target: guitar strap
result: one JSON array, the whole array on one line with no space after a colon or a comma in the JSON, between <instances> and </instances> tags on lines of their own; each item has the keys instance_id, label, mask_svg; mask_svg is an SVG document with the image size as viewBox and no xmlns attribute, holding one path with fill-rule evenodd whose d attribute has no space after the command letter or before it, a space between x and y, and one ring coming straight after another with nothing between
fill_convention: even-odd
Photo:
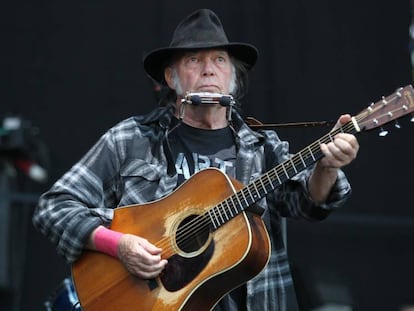
<instances>
[{"instance_id":1,"label":"guitar strap","mask_svg":"<svg viewBox=\"0 0 414 311\"><path fill-rule=\"evenodd\" d=\"M266 124L252 117L247 117L245 120L246 123L251 129L256 130L262 130L266 129L269 130L274 130L279 128L300 127L312 127L327 126L331 126L335 125L335 121L331 120L332 121L320 121L300 122L278 123L270 123Z\"/></svg>"}]
</instances>

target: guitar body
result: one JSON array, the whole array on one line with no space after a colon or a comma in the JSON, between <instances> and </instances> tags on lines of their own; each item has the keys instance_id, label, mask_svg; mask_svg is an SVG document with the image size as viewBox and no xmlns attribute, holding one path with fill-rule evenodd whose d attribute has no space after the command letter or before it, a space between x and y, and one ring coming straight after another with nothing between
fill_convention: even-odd
<instances>
[{"instance_id":1,"label":"guitar body","mask_svg":"<svg viewBox=\"0 0 414 311\"><path fill-rule=\"evenodd\" d=\"M193 235L188 239L182 239L192 234L191 225L196 217L203 214L243 187L241 183L227 176L217 169L207 169L197 173L170 195L160 200L140 205L132 205L116 209L111 229L121 232L141 236L163 249L163 255L169 262L161 276L153 280L143 280L131 275L119 260L98 252L85 251L81 258L72 266L72 274L76 290L82 307L84 311L125 310L210 310L226 293L248 281L260 272L268 262L270 254L270 244L268 235L260 215L248 212L242 212L216 229L204 231Z\"/></svg>"}]
</instances>

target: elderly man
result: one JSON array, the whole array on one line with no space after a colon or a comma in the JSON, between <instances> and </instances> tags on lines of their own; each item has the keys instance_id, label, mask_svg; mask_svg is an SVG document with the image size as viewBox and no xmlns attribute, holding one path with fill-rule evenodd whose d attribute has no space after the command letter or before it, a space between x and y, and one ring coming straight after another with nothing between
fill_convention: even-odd
<instances>
[{"instance_id":1,"label":"elderly man","mask_svg":"<svg viewBox=\"0 0 414 311\"><path fill-rule=\"evenodd\" d=\"M163 255L163 247L143 236L111 229L115 209L122 206L146 203L165 198L196 173L208 167L216 167L227 175L246 185L289 158L288 144L280 140L274 131L252 131L243 120L238 109L246 92L247 73L255 65L258 50L250 44L229 42L218 17L211 10L203 9L190 14L177 26L169 46L151 52L144 58L144 68L151 78L168 88L168 93L163 100L163 105L147 115L132 117L119 123L108 131L83 158L42 196L33 219L35 226L55 244L58 252L70 263L75 262L85 250L92 250L117 258L131 275L144 280L156 279L168 269L170 258ZM269 260L261 272L236 289L230 288L224 297L216 297L210 306L217 310L297 310L296 298L280 227L282 217L303 218L310 220L321 220L344 203L350 193L350 186L341 169L356 157L359 143L352 134L338 133L330 143L320 145L324 157L274 189L258 202L270 240ZM338 119L338 126L349 121L351 116L343 115ZM136 226L140 226L147 219L138 219ZM209 191L201 185L199 191Z\"/></svg>"}]
</instances>

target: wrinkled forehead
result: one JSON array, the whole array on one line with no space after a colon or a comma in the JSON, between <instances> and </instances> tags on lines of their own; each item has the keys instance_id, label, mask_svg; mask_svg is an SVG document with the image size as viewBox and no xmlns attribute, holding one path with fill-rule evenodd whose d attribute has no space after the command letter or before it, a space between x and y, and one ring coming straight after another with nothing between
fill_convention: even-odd
<instances>
[{"instance_id":1,"label":"wrinkled forehead","mask_svg":"<svg viewBox=\"0 0 414 311\"><path fill-rule=\"evenodd\" d=\"M230 59L232 58L226 48L210 48L208 49L197 49L181 50L174 53L169 62L170 66L180 61L184 58L192 56L206 56L210 54L220 56L227 57Z\"/></svg>"}]
</instances>

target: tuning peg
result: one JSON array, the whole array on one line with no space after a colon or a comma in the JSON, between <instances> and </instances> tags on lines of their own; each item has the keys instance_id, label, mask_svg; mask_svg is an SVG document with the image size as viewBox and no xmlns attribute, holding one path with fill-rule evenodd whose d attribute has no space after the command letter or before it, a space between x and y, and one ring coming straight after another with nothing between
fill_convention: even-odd
<instances>
[{"instance_id":1,"label":"tuning peg","mask_svg":"<svg viewBox=\"0 0 414 311\"><path fill-rule=\"evenodd\" d=\"M381 127L379 135L380 137L384 137L388 135L389 132Z\"/></svg>"},{"instance_id":2,"label":"tuning peg","mask_svg":"<svg viewBox=\"0 0 414 311\"><path fill-rule=\"evenodd\" d=\"M400 129L401 127L400 123L397 121L395 121L395 126L394 124L395 128Z\"/></svg>"}]
</instances>

